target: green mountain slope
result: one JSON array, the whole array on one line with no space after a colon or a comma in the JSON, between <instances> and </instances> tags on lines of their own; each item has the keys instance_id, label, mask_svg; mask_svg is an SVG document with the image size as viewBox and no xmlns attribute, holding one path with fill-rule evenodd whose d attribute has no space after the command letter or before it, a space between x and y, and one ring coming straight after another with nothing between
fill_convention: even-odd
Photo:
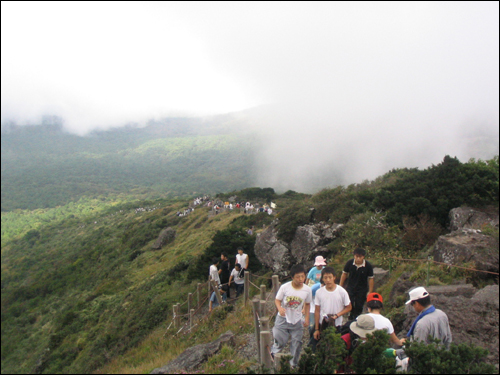
<instances>
[{"instance_id":1,"label":"green mountain slope","mask_svg":"<svg viewBox=\"0 0 500 375\"><path fill-rule=\"evenodd\" d=\"M46 125L8 128L2 130L1 147L1 194L2 210L46 208L77 201L80 197L113 197L122 193L138 198L171 197L191 195L201 191L205 193L240 189L250 185L253 176L252 137L243 137L224 126L224 118L205 123L198 119L168 119L157 123L152 122L145 128L129 127L94 133L83 137L65 133L60 126Z\"/></svg>"},{"instance_id":2,"label":"green mountain slope","mask_svg":"<svg viewBox=\"0 0 500 375\"><path fill-rule=\"evenodd\" d=\"M249 253L253 250L254 237L247 235L245 229L252 224L259 228L274 218L264 214L246 216L237 212L210 216L207 208L199 207L188 216L180 217L175 214L190 204L187 200L130 201L125 194L120 200L84 198L57 208L26 211L2 212L2 312L2 373L42 372L89 373L137 346L155 330L164 329L171 316L172 304L184 300L187 292L193 292L197 282L206 281L209 260L223 249L233 250L242 244ZM298 226L311 222L326 221L346 224L343 237L327 245L332 254L346 254L356 246L363 246L384 265L386 255L413 256L435 240L446 224L448 210L455 205L471 204L480 205L492 204L498 206L498 157L493 160L463 163L446 156L442 163L424 170L394 170L372 182L325 190L311 197L290 191L277 196L272 189L252 188L220 195L221 200L235 194L244 199L262 203L272 201L278 203L279 235L288 242ZM157 148L166 155L183 153L175 150L177 140L151 140L133 148L134 153L148 153ZM158 251L151 247L161 230L169 226L176 230L176 240ZM214 137L189 138L200 149L209 148ZM414 226L405 216L420 221ZM417 218L424 213L427 219Z\"/></svg>"}]
</instances>

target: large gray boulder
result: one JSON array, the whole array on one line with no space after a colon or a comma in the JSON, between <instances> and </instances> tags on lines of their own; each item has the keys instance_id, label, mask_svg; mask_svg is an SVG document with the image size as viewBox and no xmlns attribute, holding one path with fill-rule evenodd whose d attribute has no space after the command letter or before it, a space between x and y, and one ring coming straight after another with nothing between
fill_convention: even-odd
<instances>
[{"instance_id":1,"label":"large gray boulder","mask_svg":"<svg viewBox=\"0 0 500 375\"><path fill-rule=\"evenodd\" d=\"M462 229L469 229L480 230L485 225L489 225L499 228L499 215L498 208L490 207L484 209L480 209L467 207L459 207L451 210L449 214L450 222L450 230L454 231Z\"/></svg>"},{"instance_id":2,"label":"large gray boulder","mask_svg":"<svg viewBox=\"0 0 500 375\"><path fill-rule=\"evenodd\" d=\"M230 331L223 334L216 340L210 343L197 345L189 348L182 353L175 359L163 367L154 369L150 374L160 374L179 373L182 371L193 371L209 358L219 352L223 345L234 345L234 334Z\"/></svg>"},{"instance_id":3,"label":"large gray boulder","mask_svg":"<svg viewBox=\"0 0 500 375\"><path fill-rule=\"evenodd\" d=\"M491 236L487 236L480 233L475 233L471 231L458 230L449 234L439 237L433 249L433 256L435 261L441 262L452 265L462 265L465 263L472 263L476 269L499 273L499 255L498 240Z\"/></svg>"},{"instance_id":4,"label":"large gray boulder","mask_svg":"<svg viewBox=\"0 0 500 375\"><path fill-rule=\"evenodd\" d=\"M176 236L176 232L173 228L169 227L161 231L157 239L153 245L152 244L152 249L158 250L162 248L164 246L174 241Z\"/></svg>"},{"instance_id":5,"label":"large gray boulder","mask_svg":"<svg viewBox=\"0 0 500 375\"><path fill-rule=\"evenodd\" d=\"M315 256L320 255L327 256L328 250L325 246L339 236L343 226L342 224L329 224L322 222L298 227L293 239L290 244L278 239L277 219L272 224L265 229L262 233L258 234L254 250L256 256L263 265L273 270L274 273L283 276L287 276L288 272L292 265L301 263L308 267L313 266Z\"/></svg>"}]
</instances>

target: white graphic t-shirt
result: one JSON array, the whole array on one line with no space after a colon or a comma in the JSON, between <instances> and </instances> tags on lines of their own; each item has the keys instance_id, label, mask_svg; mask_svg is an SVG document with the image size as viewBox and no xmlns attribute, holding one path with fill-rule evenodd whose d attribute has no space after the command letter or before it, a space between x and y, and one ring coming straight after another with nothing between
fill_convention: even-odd
<instances>
[{"instance_id":1,"label":"white graphic t-shirt","mask_svg":"<svg viewBox=\"0 0 500 375\"><path fill-rule=\"evenodd\" d=\"M281 305L286 311L286 321L291 324L295 324L301 320L302 316L302 310L304 303L312 303L312 291L310 287L304 284L300 290L296 290L292 285L292 281L282 285L279 290L276 296L276 300L281 300Z\"/></svg>"}]
</instances>

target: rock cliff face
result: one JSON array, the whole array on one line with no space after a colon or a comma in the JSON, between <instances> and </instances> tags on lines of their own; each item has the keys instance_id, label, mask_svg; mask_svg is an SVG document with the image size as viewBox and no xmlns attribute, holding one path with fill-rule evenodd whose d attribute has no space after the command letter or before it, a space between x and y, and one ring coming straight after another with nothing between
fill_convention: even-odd
<instances>
[{"instance_id":1,"label":"rock cliff face","mask_svg":"<svg viewBox=\"0 0 500 375\"><path fill-rule=\"evenodd\" d=\"M490 207L482 210L468 207L459 207L451 210L449 214L450 222L450 230L453 232L462 229L481 229L483 225L487 224L497 228L499 227L499 219L498 208Z\"/></svg>"},{"instance_id":2,"label":"rock cliff face","mask_svg":"<svg viewBox=\"0 0 500 375\"><path fill-rule=\"evenodd\" d=\"M315 224L298 227L292 242L289 244L277 238L277 221L275 221L263 232L258 235L254 251L257 257L263 265L273 270L274 273L283 276L287 276L288 272L292 265L301 263L308 267L312 266L317 255L326 255L328 251L325 246L339 236L344 224L329 224L322 222Z\"/></svg>"}]
</instances>

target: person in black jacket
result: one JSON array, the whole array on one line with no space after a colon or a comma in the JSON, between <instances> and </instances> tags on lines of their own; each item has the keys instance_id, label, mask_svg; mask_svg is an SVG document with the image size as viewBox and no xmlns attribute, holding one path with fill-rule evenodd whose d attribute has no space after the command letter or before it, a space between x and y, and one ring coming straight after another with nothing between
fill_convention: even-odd
<instances>
[{"instance_id":1,"label":"person in black jacket","mask_svg":"<svg viewBox=\"0 0 500 375\"><path fill-rule=\"evenodd\" d=\"M221 285L229 284L229 282L231 271L230 261L229 261L227 253L223 252L222 254L221 252L221 258L222 262L219 271L219 273ZM228 289L227 293L227 297L230 298L230 292Z\"/></svg>"},{"instance_id":2,"label":"person in black jacket","mask_svg":"<svg viewBox=\"0 0 500 375\"><path fill-rule=\"evenodd\" d=\"M350 316L350 321L355 319L361 314L368 294L373 292L374 286L374 275L372 265L365 259L366 251L361 248L356 248L354 251L354 259L349 260L344 267L340 282L340 286L344 287L347 291L352 304L352 308ZM347 282L347 286L345 286L346 280Z\"/></svg>"}]
</instances>

